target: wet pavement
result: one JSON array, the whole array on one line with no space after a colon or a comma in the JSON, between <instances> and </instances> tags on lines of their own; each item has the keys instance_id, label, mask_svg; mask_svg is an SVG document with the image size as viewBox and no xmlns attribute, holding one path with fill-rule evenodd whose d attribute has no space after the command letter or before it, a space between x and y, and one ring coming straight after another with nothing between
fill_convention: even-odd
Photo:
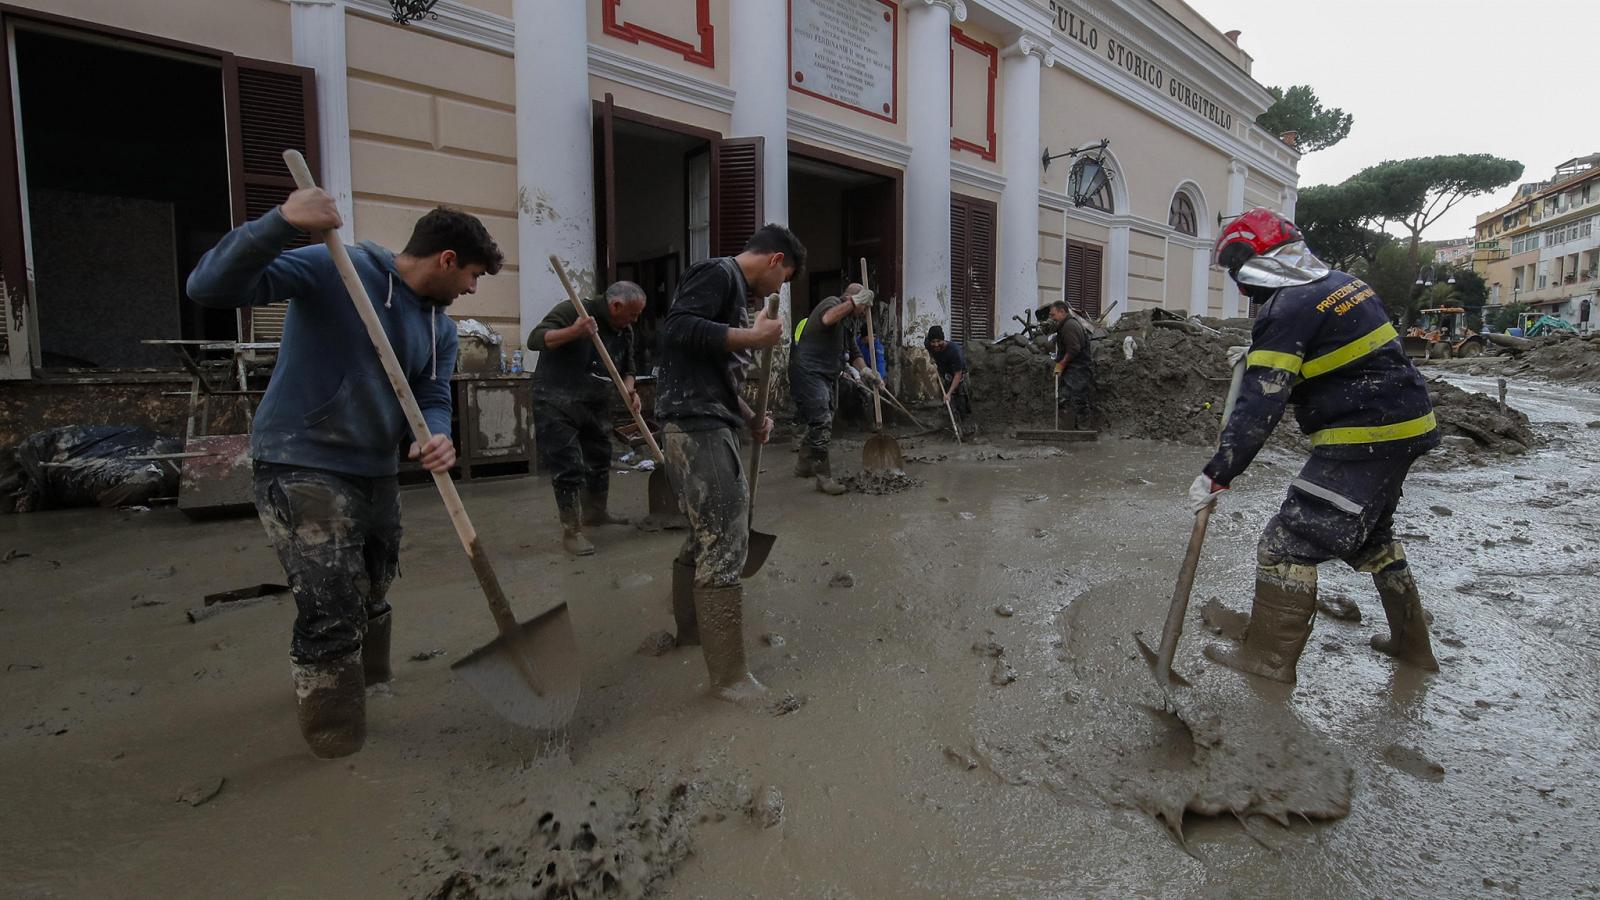
<instances>
[{"instance_id":1,"label":"wet pavement","mask_svg":"<svg viewBox=\"0 0 1600 900\"><path fill-rule=\"evenodd\" d=\"M769 451L756 527L779 535L766 569L749 583L746 619L755 674L791 703L748 711L707 700L699 652L636 653L648 633L669 627L670 561L682 534L600 529L593 559L562 557L548 485L533 479L463 487L463 496L522 616L565 599L585 650L585 694L561 759L536 759L550 749L494 719L445 664L489 638L491 623L435 496L405 491L406 542L394 591L396 683L370 703L371 738L360 756L329 764L309 759L296 736L285 654L292 608L276 600L189 624L181 612L206 593L279 578L263 533L253 521L192 525L174 511L57 513L0 518L0 550L28 553L1 566L0 792L15 811L0 823L0 880L12 895L424 896L457 869L519 871L528 859L484 855L535 844L544 806L637 803L664 774L705 804L653 845L658 874L627 882L669 897L1580 896L1600 893L1589 855L1600 791L1593 760L1600 749L1600 427L1600 395L1516 382L1509 396L1549 441L1537 452L1484 465L1442 457L1412 475L1396 521L1434 623L1442 673L1420 677L1366 647L1384 621L1369 578L1324 565L1321 590L1356 602L1361 623L1319 617L1293 692L1205 662L1199 606L1210 597L1247 611L1255 540L1299 461L1268 452L1213 516L1176 665L1195 685L1175 695L1201 729L1192 733L1170 717L1131 636L1158 637L1190 526L1181 498L1206 451L1132 440L1054 448L902 441L909 456L951 456L907 471L927 484L897 494L825 497L790 475L788 447ZM1188 815L1179 829L1154 817L1151 797L1193 783L1199 732L1213 760L1241 749L1349 792L1349 815L1321 822ZM617 477L613 506L643 513L644 475ZM225 786L202 806L174 801L191 784L221 777ZM855 467L860 445L838 452L836 471ZM1465 388L1493 392L1493 379L1449 378Z\"/></svg>"}]
</instances>

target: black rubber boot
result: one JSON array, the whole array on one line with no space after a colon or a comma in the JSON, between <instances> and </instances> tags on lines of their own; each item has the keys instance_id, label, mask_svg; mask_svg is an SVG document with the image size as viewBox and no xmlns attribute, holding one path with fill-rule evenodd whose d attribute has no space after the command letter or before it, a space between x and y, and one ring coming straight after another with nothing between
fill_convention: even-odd
<instances>
[{"instance_id":1,"label":"black rubber boot","mask_svg":"<svg viewBox=\"0 0 1600 900\"><path fill-rule=\"evenodd\" d=\"M1407 563L1401 562L1373 576L1390 629L1388 635L1374 635L1370 642L1373 649L1394 657L1403 662L1431 672L1439 672L1439 665L1431 649L1431 643L1418 590Z\"/></svg>"},{"instance_id":2,"label":"black rubber boot","mask_svg":"<svg viewBox=\"0 0 1600 900\"><path fill-rule=\"evenodd\" d=\"M746 659L742 626L743 586L736 584L729 587L713 588L694 587L693 593L702 639L702 646L710 681L710 692L716 698L738 703L759 699L767 693L766 689L749 671Z\"/></svg>"},{"instance_id":3,"label":"black rubber boot","mask_svg":"<svg viewBox=\"0 0 1600 900\"><path fill-rule=\"evenodd\" d=\"M590 491L584 491L580 500L581 517L581 525L587 526L627 525L631 524L628 518L611 515L608 510L608 494Z\"/></svg>"},{"instance_id":4,"label":"black rubber boot","mask_svg":"<svg viewBox=\"0 0 1600 900\"><path fill-rule=\"evenodd\" d=\"M393 678L390 658L391 648L391 631L393 612L390 610L369 619L361 650L365 685L369 687L388 682Z\"/></svg>"},{"instance_id":5,"label":"black rubber boot","mask_svg":"<svg viewBox=\"0 0 1600 900\"><path fill-rule=\"evenodd\" d=\"M595 546L583 535L580 512L577 505L558 508L563 531L562 544L564 550L574 556L587 556L595 553Z\"/></svg>"},{"instance_id":6,"label":"black rubber boot","mask_svg":"<svg viewBox=\"0 0 1600 900\"><path fill-rule=\"evenodd\" d=\"M303 737L312 753L319 758L330 759L347 756L361 750L366 735L365 700L362 654L358 651L332 662L309 665L293 664L298 723Z\"/></svg>"},{"instance_id":7,"label":"black rubber boot","mask_svg":"<svg viewBox=\"0 0 1600 900\"><path fill-rule=\"evenodd\" d=\"M674 559L673 565L672 592L672 608L676 626L676 646L696 646L701 644L694 595L694 565Z\"/></svg>"},{"instance_id":8,"label":"black rubber boot","mask_svg":"<svg viewBox=\"0 0 1600 900\"><path fill-rule=\"evenodd\" d=\"M1316 609L1316 566L1288 563L1276 565L1259 565L1251 616L1243 645L1238 647L1211 645L1204 648L1204 654L1214 661L1238 670L1287 684L1295 684L1297 664L1311 633Z\"/></svg>"},{"instance_id":9,"label":"black rubber boot","mask_svg":"<svg viewBox=\"0 0 1600 900\"><path fill-rule=\"evenodd\" d=\"M816 487L818 491L831 496L837 496L846 493L846 487L832 477L830 460L828 451L824 450L813 460L813 470L816 475Z\"/></svg>"}]
</instances>

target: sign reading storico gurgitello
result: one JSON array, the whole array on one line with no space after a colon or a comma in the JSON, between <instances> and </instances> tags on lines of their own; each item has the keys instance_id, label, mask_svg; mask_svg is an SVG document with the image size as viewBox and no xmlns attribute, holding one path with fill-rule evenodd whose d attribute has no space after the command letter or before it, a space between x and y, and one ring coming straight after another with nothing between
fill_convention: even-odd
<instances>
[{"instance_id":1,"label":"sign reading storico gurgitello","mask_svg":"<svg viewBox=\"0 0 1600 900\"><path fill-rule=\"evenodd\" d=\"M1112 65L1122 69L1135 79L1141 81L1178 104L1207 119L1225 130L1231 130L1234 120L1231 112L1175 75L1170 74L1163 65L1151 58L1146 52L1106 29L1097 21L1088 19L1057 0L1049 2L1055 30L1095 54L1102 55Z\"/></svg>"},{"instance_id":2,"label":"sign reading storico gurgitello","mask_svg":"<svg viewBox=\"0 0 1600 900\"><path fill-rule=\"evenodd\" d=\"M789 44L790 88L891 122L896 120L897 6L888 0L789 0L790 39Z\"/></svg>"}]
</instances>

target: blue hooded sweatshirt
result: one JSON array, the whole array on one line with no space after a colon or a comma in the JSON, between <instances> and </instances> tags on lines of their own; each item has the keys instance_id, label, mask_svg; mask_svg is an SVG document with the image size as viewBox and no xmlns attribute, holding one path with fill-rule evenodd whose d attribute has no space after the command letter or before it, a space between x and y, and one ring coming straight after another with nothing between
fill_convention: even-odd
<instances>
[{"instance_id":1,"label":"blue hooded sweatshirt","mask_svg":"<svg viewBox=\"0 0 1600 900\"><path fill-rule=\"evenodd\" d=\"M204 256L187 281L190 298L207 307L236 308L289 300L277 365L254 420L250 454L257 461L322 469L362 477L394 476L399 452L412 438L403 413L327 248L321 244L284 252L283 248L300 233L275 210L234 230ZM451 405L450 379L458 349L457 329L442 307L420 298L403 282L389 250L364 241L349 253L432 433L450 435Z\"/></svg>"}]
</instances>

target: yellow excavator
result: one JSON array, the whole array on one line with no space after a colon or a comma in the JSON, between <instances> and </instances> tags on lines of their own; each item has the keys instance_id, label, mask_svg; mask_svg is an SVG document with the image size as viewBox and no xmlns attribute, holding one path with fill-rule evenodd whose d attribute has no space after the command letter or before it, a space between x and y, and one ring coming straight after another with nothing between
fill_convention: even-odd
<instances>
[{"instance_id":1,"label":"yellow excavator","mask_svg":"<svg viewBox=\"0 0 1600 900\"><path fill-rule=\"evenodd\" d=\"M1414 359L1443 359L1481 356L1485 349L1485 337L1465 327L1465 309L1460 307L1441 307L1422 310L1418 324L1411 327L1403 337L1403 346L1407 355Z\"/></svg>"}]
</instances>

